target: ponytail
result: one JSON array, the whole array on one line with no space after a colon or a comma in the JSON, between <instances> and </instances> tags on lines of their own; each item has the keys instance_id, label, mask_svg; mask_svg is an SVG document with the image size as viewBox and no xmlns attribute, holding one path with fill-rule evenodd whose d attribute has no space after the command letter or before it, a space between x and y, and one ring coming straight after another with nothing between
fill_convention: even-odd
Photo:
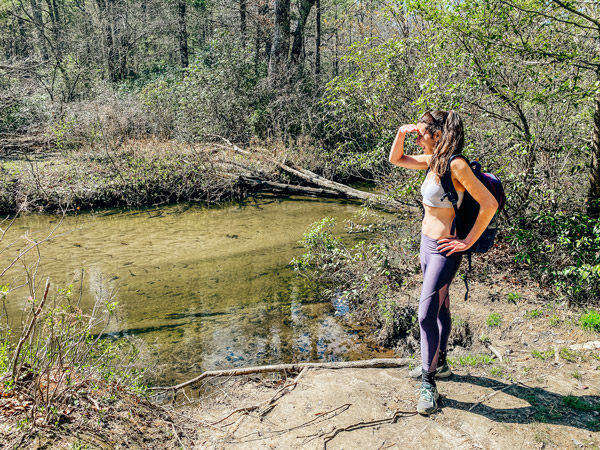
<instances>
[{"instance_id":1,"label":"ponytail","mask_svg":"<svg viewBox=\"0 0 600 450\"><path fill-rule=\"evenodd\" d=\"M433 154L429 165L432 172L440 179L449 168L448 163L451 156L457 154L461 154L464 146L464 131L462 121L458 113L454 109L447 112L435 111L426 113L420 120L428 124L428 130L433 134L439 130L443 133L433 149ZM434 119L432 121L422 120L428 118Z\"/></svg>"}]
</instances>

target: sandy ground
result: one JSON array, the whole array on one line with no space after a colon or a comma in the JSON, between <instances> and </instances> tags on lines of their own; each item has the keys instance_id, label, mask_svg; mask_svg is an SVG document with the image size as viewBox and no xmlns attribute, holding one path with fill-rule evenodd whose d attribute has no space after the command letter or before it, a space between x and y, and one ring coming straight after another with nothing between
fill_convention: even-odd
<instances>
[{"instance_id":1,"label":"sandy ground","mask_svg":"<svg viewBox=\"0 0 600 450\"><path fill-rule=\"evenodd\" d=\"M457 370L451 379L438 383L442 398L440 411L430 417L400 413L397 423L367 425L339 433L325 445L325 441L336 430L366 422L393 417L396 411L415 411L414 383L399 369L312 370L303 376L294 390L282 397L272 411L261 419L257 413L240 416L236 414L218 425L224 432L206 429L204 438L198 441L198 448L267 449L322 449L382 449L386 448L443 449L469 449L600 448L600 433L594 430L594 420L598 421L598 413L573 410L563 405L562 397L570 395L598 403L600 372L590 374L588 390L579 390L577 382L564 382L570 375L561 367L538 375L538 381L527 377L511 381L493 379L482 370ZM203 419L224 417L230 411L224 408L220 411L213 409L203 414ZM246 397L235 400L237 407L251 405Z\"/></svg>"},{"instance_id":2,"label":"sandy ground","mask_svg":"<svg viewBox=\"0 0 600 450\"><path fill-rule=\"evenodd\" d=\"M231 379L217 382L216 394L204 398L192 413L202 424L194 448L227 449L527 449L600 449L600 350L570 350L571 345L600 340L599 333L583 331L576 322L576 313L560 306L540 303L533 292L507 301L512 286L509 280L486 290L475 300L455 303L454 315L468 321L473 337L472 348L455 347L450 353L454 374L449 379L437 382L441 397L439 411L428 418L416 414L416 380L408 378L408 368L380 369L310 370L301 375L296 385L287 388L272 409L238 410L259 405L293 380L294 376L279 381L275 378ZM502 356L502 360L488 358L493 354L478 339L484 335ZM493 311L501 316L500 326L488 326L485 321Z\"/></svg>"}]
</instances>

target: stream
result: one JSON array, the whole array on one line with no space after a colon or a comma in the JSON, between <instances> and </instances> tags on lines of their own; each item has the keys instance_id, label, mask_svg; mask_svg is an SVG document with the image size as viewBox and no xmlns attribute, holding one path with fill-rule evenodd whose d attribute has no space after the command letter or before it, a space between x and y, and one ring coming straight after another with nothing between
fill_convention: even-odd
<instances>
[{"instance_id":1,"label":"stream","mask_svg":"<svg viewBox=\"0 0 600 450\"><path fill-rule=\"evenodd\" d=\"M343 301L318 298L306 279L294 273L289 261L303 253L304 249L298 242L310 224L326 216L335 217L340 225L361 208L357 203L319 199L268 197L210 207L193 204L182 204L131 210L114 209L66 216L51 241L41 244L41 261L37 276L38 284L50 276L53 290L73 283L76 291L83 275L82 304L89 308L98 297L118 302L117 319L107 330L112 337L134 336L143 342L156 370L156 381L162 383L180 382L206 370L287 362L349 360L389 355L375 348L370 335L344 318L349 309ZM46 235L60 220L55 216L30 215L17 219L10 231L13 238L27 232L38 239ZM10 293L6 300L8 316L20 318L28 296L25 288ZM3 284L23 276L14 269L2 280ZM30 253L26 260L33 263L38 256ZM338 224L336 233L341 234L344 228Z\"/></svg>"}]
</instances>

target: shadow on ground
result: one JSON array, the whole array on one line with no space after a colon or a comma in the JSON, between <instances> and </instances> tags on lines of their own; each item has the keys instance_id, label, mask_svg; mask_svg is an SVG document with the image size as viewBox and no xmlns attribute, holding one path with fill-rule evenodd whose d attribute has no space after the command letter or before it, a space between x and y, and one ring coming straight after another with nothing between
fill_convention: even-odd
<instances>
[{"instance_id":1,"label":"shadow on ground","mask_svg":"<svg viewBox=\"0 0 600 450\"><path fill-rule=\"evenodd\" d=\"M522 383L505 383L499 380L476 376L455 374L446 382L464 383L492 389L496 392L502 392L528 402L530 406L514 408L496 408L483 404L495 394L492 393L479 402L465 402L454 399L450 396L444 396L441 406L445 408L452 408L469 411L474 414L478 414L496 422L526 424L534 422L562 425L579 428L590 431L600 431L600 422L597 415L600 411L600 397L590 395L576 396L565 396L547 390L541 387L530 387Z\"/></svg>"}]
</instances>

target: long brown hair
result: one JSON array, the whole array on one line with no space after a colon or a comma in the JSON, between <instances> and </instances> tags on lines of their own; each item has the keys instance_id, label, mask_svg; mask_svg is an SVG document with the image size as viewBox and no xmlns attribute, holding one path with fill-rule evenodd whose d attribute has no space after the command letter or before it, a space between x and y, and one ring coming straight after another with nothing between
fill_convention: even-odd
<instances>
[{"instance_id":1,"label":"long brown hair","mask_svg":"<svg viewBox=\"0 0 600 450\"><path fill-rule=\"evenodd\" d=\"M424 114L419 121L427 125L427 129L432 136L437 131L441 131L441 136L435 144L429 166L431 171L441 178L448 169L448 162L451 156L457 154L461 154L464 146L464 133L462 121L460 117L456 111L452 110L447 112L443 111L431 111Z\"/></svg>"}]
</instances>

